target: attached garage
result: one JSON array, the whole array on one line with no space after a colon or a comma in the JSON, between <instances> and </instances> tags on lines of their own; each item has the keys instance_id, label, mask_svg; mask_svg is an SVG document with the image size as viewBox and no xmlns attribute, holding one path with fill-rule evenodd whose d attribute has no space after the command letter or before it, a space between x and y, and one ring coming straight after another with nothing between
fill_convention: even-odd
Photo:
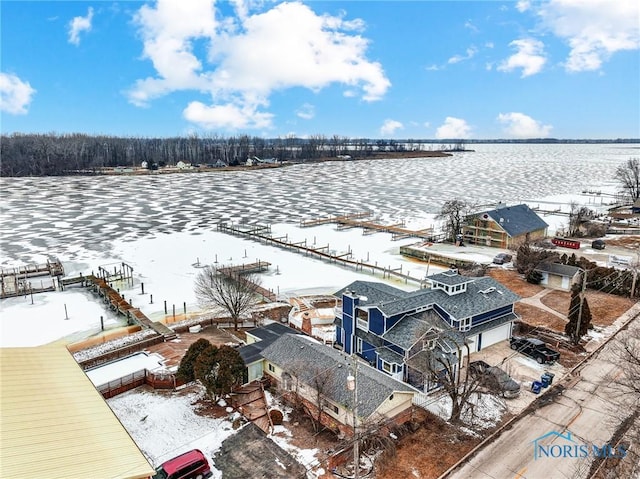
<instances>
[{"instance_id":1,"label":"attached garage","mask_svg":"<svg viewBox=\"0 0 640 479\"><path fill-rule=\"evenodd\" d=\"M502 341L507 340L511 337L512 327L513 322L508 322L496 328L488 330L478 334L476 338L476 352L480 350Z\"/></svg>"}]
</instances>

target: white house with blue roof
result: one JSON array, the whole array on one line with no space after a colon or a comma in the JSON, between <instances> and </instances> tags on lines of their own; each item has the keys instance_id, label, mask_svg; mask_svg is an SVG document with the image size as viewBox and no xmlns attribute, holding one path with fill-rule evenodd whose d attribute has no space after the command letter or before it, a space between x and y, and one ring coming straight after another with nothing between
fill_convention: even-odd
<instances>
[{"instance_id":1,"label":"white house with blue roof","mask_svg":"<svg viewBox=\"0 0 640 479\"><path fill-rule=\"evenodd\" d=\"M407 292L382 283L362 281L355 281L335 294L342 299L342 310L337 310L336 325L336 346L343 348L347 354L356 354L365 359L374 367L397 379L424 390L435 387L429 376L426 361L432 361L436 355L454 356L460 358L511 337L513 322L519 319L514 310L514 304L521 298L491 277L468 277L460 275L455 269L427 277L430 288Z\"/></svg>"},{"instance_id":2,"label":"white house with blue roof","mask_svg":"<svg viewBox=\"0 0 640 479\"><path fill-rule=\"evenodd\" d=\"M516 247L526 241L533 241L546 238L549 225L537 215L535 211L525 204L510 206L500 203L497 208L479 213L470 217L462 229L463 238L467 243L506 249Z\"/></svg>"}]
</instances>

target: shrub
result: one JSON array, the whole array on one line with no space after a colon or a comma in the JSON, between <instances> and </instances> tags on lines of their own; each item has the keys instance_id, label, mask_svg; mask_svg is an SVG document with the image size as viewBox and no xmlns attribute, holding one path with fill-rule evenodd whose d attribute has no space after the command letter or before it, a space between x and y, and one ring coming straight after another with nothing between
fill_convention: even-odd
<instances>
[{"instance_id":1,"label":"shrub","mask_svg":"<svg viewBox=\"0 0 640 479\"><path fill-rule=\"evenodd\" d=\"M273 409L269 411L270 418L273 425L282 425L283 419L283 414L280 410L274 409Z\"/></svg>"}]
</instances>

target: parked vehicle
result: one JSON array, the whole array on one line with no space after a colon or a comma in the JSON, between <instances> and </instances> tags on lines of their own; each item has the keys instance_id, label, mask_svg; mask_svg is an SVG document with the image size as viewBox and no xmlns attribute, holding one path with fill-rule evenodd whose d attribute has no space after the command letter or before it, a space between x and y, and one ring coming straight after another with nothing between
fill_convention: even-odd
<instances>
[{"instance_id":1,"label":"parked vehicle","mask_svg":"<svg viewBox=\"0 0 640 479\"><path fill-rule=\"evenodd\" d=\"M560 353L546 346L544 342L535 338L513 337L510 340L510 348L534 359L540 364L556 362L560 357Z\"/></svg>"},{"instance_id":2,"label":"parked vehicle","mask_svg":"<svg viewBox=\"0 0 640 479\"><path fill-rule=\"evenodd\" d=\"M511 378L505 371L500 368L495 366L491 366L485 362L480 360L469 363L470 373L475 377L480 377L483 385L492 391L499 392L504 398L512 398L517 397L520 393L520 384Z\"/></svg>"},{"instance_id":3,"label":"parked vehicle","mask_svg":"<svg viewBox=\"0 0 640 479\"><path fill-rule=\"evenodd\" d=\"M561 238L556 237L551 240L551 242L556 245L567 248L576 249L580 249L581 244L580 241Z\"/></svg>"},{"instance_id":4,"label":"parked vehicle","mask_svg":"<svg viewBox=\"0 0 640 479\"><path fill-rule=\"evenodd\" d=\"M511 255L507 253L499 253L494 257L493 262L495 264L503 264L508 263L512 261L512 255Z\"/></svg>"},{"instance_id":5,"label":"parked vehicle","mask_svg":"<svg viewBox=\"0 0 640 479\"><path fill-rule=\"evenodd\" d=\"M593 249L597 249L600 250L605 249L605 241L601 239L597 239L592 242L591 246Z\"/></svg>"},{"instance_id":6,"label":"parked vehicle","mask_svg":"<svg viewBox=\"0 0 640 479\"><path fill-rule=\"evenodd\" d=\"M207 459L199 449L194 449L167 461L156 469L156 473L152 479L205 479L211 477L212 475Z\"/></svg>"}]
</instances>

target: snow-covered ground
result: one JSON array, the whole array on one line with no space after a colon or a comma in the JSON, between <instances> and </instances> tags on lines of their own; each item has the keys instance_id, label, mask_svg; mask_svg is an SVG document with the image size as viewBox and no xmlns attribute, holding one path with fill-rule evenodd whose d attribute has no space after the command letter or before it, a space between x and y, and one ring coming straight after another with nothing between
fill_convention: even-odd
<instances>
[{"instance_id":1,"label":"snow-covered ground","mask_svg":"<svg viewBox=\"0 0 640 479\"><path fill-rule=\"evenodd\" d=\"M156 467L169 459L194 448L200 449L209 460L215 479L222 479L222 473L215 468L214 456L225 439L236 433L240 429L234 429L234 422L241 417L238 413L227 407L228 416L221 418L213 418L199 415L194 412L194 404L203 397L203 390L196 392L153 392L143 388L138 388L107 400L108 404L150 462ZM300 463L311 469L317 466L318 449L302 449L291 444L291 433L283 426L276 426L270 438L283 449L288 452ZM280 404L275 404L273 397L267 393L267 399L270 405L287 412ZM218 403L224 407L226 403L222 400ZM244 425L243 420L236 423ZM317 470L318 475L323 471Z\"/></svg>"}]
</instances>

